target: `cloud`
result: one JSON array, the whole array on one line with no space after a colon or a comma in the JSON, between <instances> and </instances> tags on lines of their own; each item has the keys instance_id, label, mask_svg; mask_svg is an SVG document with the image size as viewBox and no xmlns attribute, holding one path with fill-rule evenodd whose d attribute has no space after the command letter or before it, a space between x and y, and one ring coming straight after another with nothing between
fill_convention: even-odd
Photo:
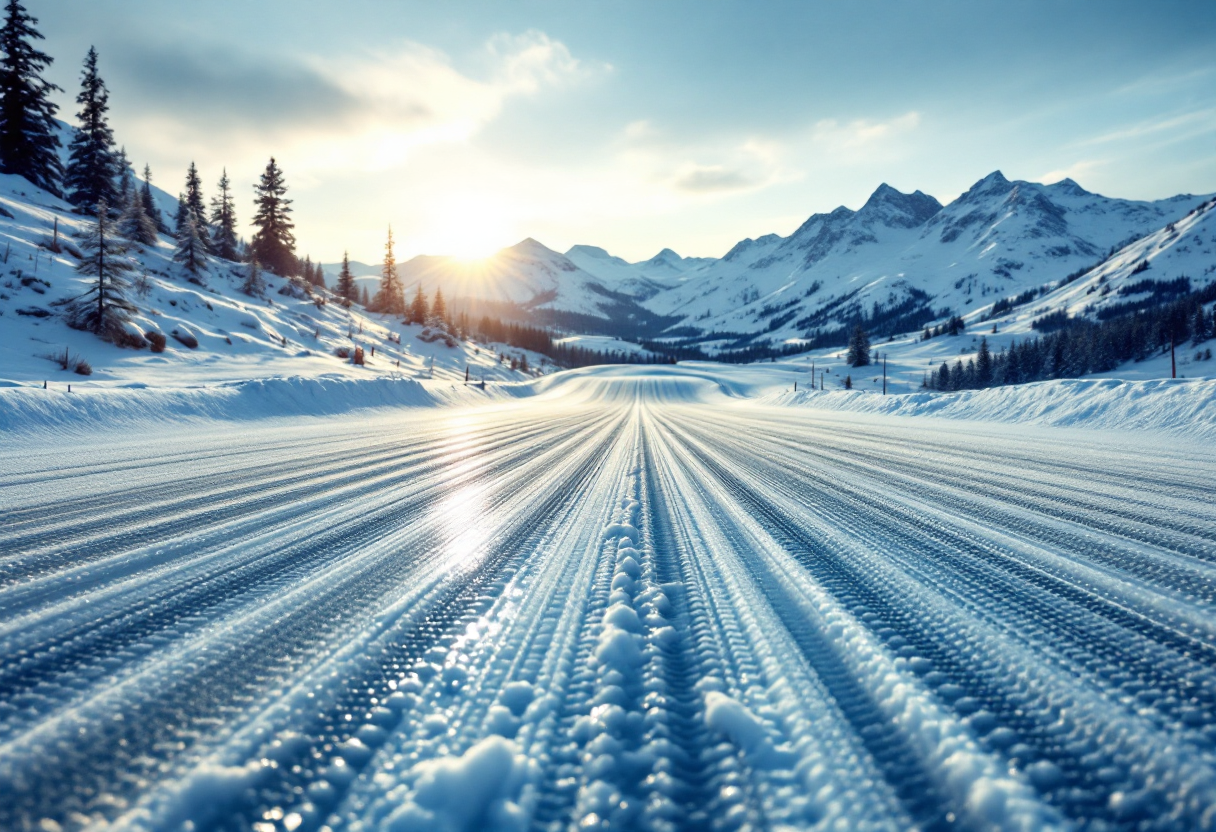
<instances>
[{"instance_id":1,"label":"cloud","mask_svg":"<svg viewBox=\"0 0 1216 832\"><path fill-rule=\"evenodd\" d=\"M410 41L368 54L316 56L293 60L194 45L166 51L155 47L133 46L117 64L116 81L133 104L121 113L123 132L139 136L139 146L160 158L193 159L210 166L277 155L298 187L341 170L385 170L403 165L421 146L465 142L496 118L513 97L537 95L546 89L579 82L607 66L587 66L573 57L565 45L536 30L516 35L497 34L483 45L481 73L459 71L445 53Z\"/></svg>"},{"instance_id":2,"label":"cloud","mask_svg":"<svg viewBox=\"0 0 1216 832\"><path fill-rule=\"evenodd\" d=\"M901 137L915 130L920 125L921 119L919 112L912 111L888 120L878 120L860 119L842 123L834 119L822 120L815 125L812 131L812 139L818 143L843 150L865 148Z\"/></svg>"},{"instance_id":3,"label":"cloud","mask_svg":"<svg viewBox=\"0 0 1216 832\"><path fill-rule=\"evenodd\" d=\"M1173 133L1172 139L1183 139L1209 131L1216 123L1216 109L1202 109L1181 114L1144 120L1130 126L1096 136L1078 143L1082 145L1104 144L1148 137L1163 133Z\"/></svg>"},{"instance_id":4,"label":"cloud","mask_svg":"<svg viewBox=\"0 0 1216 832\"><path fill-rule=\"evenodd\" d=\"M754 176L741 170L728 168L720 165L689 165L675 175L672 184L679 190L704 193L708 192L740 190L752 187L759 183Z\"/></svg>"},{"instance_id":5,"label":"cloud","mask_svg":"<svg viewBox=\"0 0 1216 832\"><path fill-rule=\"evenodd\" d=\"M1051 184L1067 178L1076 181L1086 178L1089 174L1107 164L1107 160L1082 160L1062 169L1054 170L1041 175L1033 180L1046 184Z\"/></svg>"}]
</instances>

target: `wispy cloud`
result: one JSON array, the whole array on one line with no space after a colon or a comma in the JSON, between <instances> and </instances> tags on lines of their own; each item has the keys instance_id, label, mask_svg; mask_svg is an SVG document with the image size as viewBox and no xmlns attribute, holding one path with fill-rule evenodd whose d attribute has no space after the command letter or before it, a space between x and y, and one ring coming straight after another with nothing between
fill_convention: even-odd
<instances>
[{"instance_id":1,"label":"wispy cloud","mask_svg":"<svg viewBox=\"0 0 1216 832\"><path fill-rule=\"evenodd\" d=\"M689 164L677 173L671 182L677 189L692 192L710 192L738 190L755 186L760 183L753 175L741 170L728 168L721 165L701 165Z\"/></svg>"},{"instance_id":2,"label":"wispy cloud","mask_svg":"<svg viewBox=\"0 0 1216 832\"><path fill-rule=\"evenodd\" d=\"M281 59L196 47L166 53L160 49L133 50L118 63L124 86L139 88L145 103L124 117L126 129L140 133L142 146L158 146L164 156L193 158L206 166L232 165L232 159L278 154L298 186L321 174L344 170L382 170L400 166L421 146L468 141L502 112L512 98L538 95L546 89L579 82L609 67L587 65L575 58L564 44L538 31L492 36L483 47L484 71L478 75L458 70L445 53L411 41L355 58L348 55L315 57L284 64ZM146 106L150 97L158 106Z\"/></svg>"},{"instance_id":3,"label":"wispy cloud","mask_svg":"<svg viewBox=\"0 0 1216 832\"><path fill-rule=\"evenodd\" d=\"M1045 184L1051 184L1067 178L1076 181L1083 180L1096 171L1107 164L1107 160L1080 160L1065 168L1050 171L1032 179Z\"/></svg>"},{"instance_id":4,"label":"wispy cloud","mask_svg":"<svg viewBox=\"0 0 1216 832\"><path fill-rule=\"evenodd\" d=\"M1138 139L1173 132L1179 134L1178 138L1188 138L1197 133L1209 131L1216 123L1216 108L1206 108L1185 113L1158 117L1141 121L1126 127L1104 133L1079 142L1080 146L1103 144Z\"/></svg>"}]
</instances>

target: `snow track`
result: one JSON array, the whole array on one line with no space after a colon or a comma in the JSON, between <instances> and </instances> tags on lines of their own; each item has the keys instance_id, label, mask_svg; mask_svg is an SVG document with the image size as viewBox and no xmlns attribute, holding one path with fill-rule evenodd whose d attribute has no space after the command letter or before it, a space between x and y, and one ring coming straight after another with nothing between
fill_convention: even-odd
<instances>
[{"instance_id":1,"label":"snow track","mask_svg":"<svg viewBox=\"0 0 1216 832\"><path fill-rule=\"evenodd\" d=\"M957 424L760 406L726 399L707 382L661 371L559 384L537 400L478 408L381 411L362 417L163 429L137 440L82 427L75 448L16 441L0 449L0 829L21 830L114 828L221 830L726 829L730 828L1216 830L1216 453L1175 438Z\"/></svg>"}]
</instances>

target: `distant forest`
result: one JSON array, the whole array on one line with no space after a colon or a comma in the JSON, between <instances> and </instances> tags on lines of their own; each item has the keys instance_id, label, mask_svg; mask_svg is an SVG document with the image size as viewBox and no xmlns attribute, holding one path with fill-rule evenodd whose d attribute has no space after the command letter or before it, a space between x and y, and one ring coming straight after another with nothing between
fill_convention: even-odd
<instances>
[{"instance_id":1,"label":"distant forest","mask_svg":"<svg viewBox=\"0 0 1216 832\"><path fill-rule=\"evenodd\" d=\"M1109 372L1128 361L1139 361L1180 348L1196 347L1216 336L1216 308L1206 311L1204 305L1216 299L1216 283L1190 292L1187 278L1165 282L1144 281L1124 287L1122 294L1147 294L1144 298L1112 305L1098 312L1099 321L1069 317L1062 310L1036 319L1031 326L1042 333L993 354L984 338L975 356L946 363L925 375L923 386L932 390L951 391L983 388L1052 379L1075 378L1092 373ZM1211 358L1211 347L1201 350L1202 358Z\"/></svg>"}]
</instances>

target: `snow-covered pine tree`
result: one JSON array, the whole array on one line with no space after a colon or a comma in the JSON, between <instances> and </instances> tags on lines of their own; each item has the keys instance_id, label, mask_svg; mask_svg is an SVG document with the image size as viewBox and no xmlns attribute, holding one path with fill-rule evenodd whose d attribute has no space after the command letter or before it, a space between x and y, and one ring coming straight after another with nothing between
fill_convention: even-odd
<instances>
[{"instance_id":1,"label":"snow-covered pine tree","mask_svg":"<svg viewBox=\"0 0 1216 832\"><path fill-rule=\"evenodd\" d=\"M158 240L156 225L144 210L144 203L139 193L132 187L130 196L117 224L117 230L119 234L129 241L144 246L153 246Z\"/></svg>"},{"instance_id":2,"label":"snow-covered pine tree","mask_svg":"<svg viewBox=\"0 0 1216 832\"><path fill-rule=\"evenodd\" d=\"M195 217L183 194L179 199L179 208L177 212L175 234L176 244L173 260L184 267L189 276L190 281L202 285L206 267L206 248Z\"/></svg>"},{"instance_id":3,"label":"snow-covered pine tree","mask_svg":"<svg viewBox=\"0 0 1216 832\"><path fill-rule=\"evenodd\" d=\"M200 238L203 242L207 253L212 253L212 243L201 182L195 163L191 161L187 173L184 193L186 204L192 216Z\"/></svg>"},{"instance_id":4,"label":"snow-covered pine tree","mask_svg":"<svg viewBox=\"0 0 1216 832\"><path fill-rule=\"evenodd\" d=\"M218 183L218 193L212 198L210 222L213 230L212 237L213 253L226 260L235 261L239 259L239 248L234 200L230 188L230 181L226 174L225 168Z\"/></svg>"},{"instance_id":5,"label":"snow-covered pine tree","mask_svg":"<svg viewBox=\"0 0 1216 832\"><path fill-rule=\"evenodd\" d=\"M250 250L266 268L282 276L291 276L298 273L299 264L294 252L295 240L292 230L294 226L289 217L291 200L285 199L286 187L281 170L272 156L255 189L256 194L255 203L257 209L252 223L258 228L250 243Z\"/></svg>"},{"instance_id":6,"label":"snow-covered pine tree","mask_svg":"<svg viewBox=\"0 0 1216 832\"><path fill-rule=\"evenodd\" d=\"M447 312L446 303L441 290L437 286L434 300L431 307L431 316L438 326L446 323L447 319Z\"/></svg>"},{"instance_id":7,"label":"snow-covered pine tree","mask_svg":"<svg viewBox=\"0 0 1216 832\"><path fill-rule=\"evenodd\" d=\"M151 175L150 166L145 164L143 175L143 181L140 192L144 205L144 211L156 226L158 231L162 233L168 233L169 229L156 203L151 190Z\"/></svg>"},{"instance_id":8,"label":"snow-covered pine tree","mask_svg":"<svg viewBox=\"0 0 1216 832\"><path fill-rule=\"evenodd\" d=\"M92 279L88 290L68 303L65 314L66 322L73 328L90 331L104 339L121 345L129 342L126 326L136 308L125 295L130 286L125 276L133 268L126 247L116 233L107 205L100 202L96 208L96 224L87 230L81 241L80 247L84 256L76 268L76 273Z\"/></svg>"},{"instance_id":9,"label":"snow-covered pine tree","mask_svg":"<svg viewBox=\"0 0 1216 832\"><path fill-rule=\"evenodd\" d=\"M391 226L389 226L384 260L379 289L373 303L376 311L396 315L404 314L405 306L402 286L397 273L395 257L393 250L393 240Z\"/></svg>"},{"instance_id":10,"label":"snow-covered pine tree","mask_svg":"<svg viewBox=\"0 0 1216 832\"><path fill-rule=\"evenodd\" d=\"M63 169L58 152L60 146L55 116L59 107L50 99L51 93L63 89L44 80L40 73L53 62L53 58L35 48L31 42L44 38L34 27L38 21L29 15L19 0L7 0L5 21L0 33L0 112L0 172L22 176L36 186L59 196Z\"/></svg>"},{"instance_id":11,"label":"snow-covered pine tree","mask_svg":"<svg viewBox=\"0 0 1216 832\"><path fill-rule=\"evenodd\" d=\"M422 324L426 323L429 309L427 301L422 289L421 281L419 282L413 299L410 306L407 321L410 323Z\"/></svg>"},{"instance_id":12,"label":"snow-covered pine tree","mask_svg":"<svg viewBox=\"0 0 1216 832\"><path fill-rule=\"evenodd\" d=\"M861 325L857 324L852 331L849 341L846 362L855 367L870 365L870 343L868 335Z\"/></svg>"},{"instance_id":13,"label":"snow-covered pine tree","mask_svg":"<svg viewBox=\"0 0 1216 832\"><path fill-rule=\"evenodd\" d=\"M258 297L264 296L266 284L262 274L261 266L256 257L252 257L247 265L245 280L242 286L242 291L248 295Z\"/></svg>"},{"instance_id":14,"label":"snow-covered pine tree","mask_svg":"<svg viewBox=\"0 0 1216 832\"><path fill-rule=\"evenodd\" d=\"M82 212L91 210L98 202L103 201L112 206L120 205L116 181L118 172L113 133L107 122L108 94L104 82L97 73L97 54L95 48L91 47L84 61L81 90L76 99L81 108L77 115L80 123L70 144L70 151L63 182L67 200Z\"/></svg>"},{"instance_id":15,"label":"snow-covered pine tree","mask_svg":"<svg viewBox=\"0 0 1216 832\"><path fill-rule=\"evenodd\" d=\"M348 252L344 251L343 262L340 270L335 288L336 294L348 303L355 303L359 301L357 286L350 268L349 263Z\"/></svg>"}]
</instances>

